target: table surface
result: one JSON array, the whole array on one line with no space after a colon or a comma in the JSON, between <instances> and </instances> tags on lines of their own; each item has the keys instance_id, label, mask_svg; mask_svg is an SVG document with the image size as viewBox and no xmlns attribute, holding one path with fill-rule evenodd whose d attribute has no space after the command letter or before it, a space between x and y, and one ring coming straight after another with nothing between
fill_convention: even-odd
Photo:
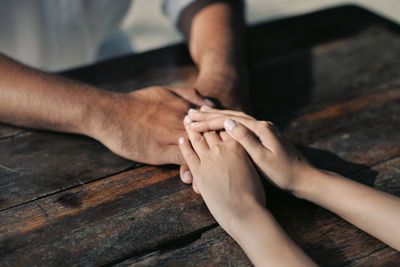
<instances>
[{"instance_id":1,"label":"table surface","mask_svg":"<svg viewBox=\"0 0 400 267\"><path fill-rule=\"evenodd\" d=\"M83 136L31 130L0 124L0 265L168 265L212 265L246 266L251 264L238 245L217 225L200 197L188 186L180 182L177 166L152 167L132 162L116 156L96 141ZM257 117L275 121L289 138L296 143L312 162L319 167L335 171L381 190L400 196L400 26L356 6L343 6L306 15L249 27L249 56L251 63L251 93ZM359 230L327 210L288 195L266 184L268 207L295 242L319 264L325 266L368 266L372 265L391 266L400 264L400 253ZM177 45L137 55L132 55L62 73L66 76L108 89L123 92L152 85L184 85L193 81L197 72L184 46Z\"/></svg>"}]
</instances>

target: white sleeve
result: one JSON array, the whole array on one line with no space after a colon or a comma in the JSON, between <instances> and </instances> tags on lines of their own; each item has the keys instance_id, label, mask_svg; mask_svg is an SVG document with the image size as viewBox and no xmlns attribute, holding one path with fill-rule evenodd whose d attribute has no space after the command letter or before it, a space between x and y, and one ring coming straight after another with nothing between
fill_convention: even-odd
<instances>
[{"instance_id":1,"label":"white sleeve","mask_svg":"<svg viewBox=\"0 0 400 267\"><path fill-rule=\"evenodd\" d=\"M163 13L167 16L168 16L171 21L176 28L177 28L180 15L183 10L192 3L196 1L197 0L164 0L163 5Z\"/></svg>"}]
</instances>

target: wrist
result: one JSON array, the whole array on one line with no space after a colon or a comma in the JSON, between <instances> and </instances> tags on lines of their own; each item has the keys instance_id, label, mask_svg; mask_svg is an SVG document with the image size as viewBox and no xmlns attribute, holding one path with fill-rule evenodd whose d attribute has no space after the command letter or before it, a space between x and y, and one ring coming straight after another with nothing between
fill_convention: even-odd
<instances>
[{"instance_id":1,"label":"wrist","mask_svg":"<svg viewBox=\"0 0 400 267\"><path fill-rule=\"evenodd\" d=\"M252 224L256 221L255 218L259 217L261 213L270 216L272 216L268 210L262 205L258 202L254 200L255 201L249 201L249 203L241 205L241 209L236 211L230 218L227 224L227 229L224 229L239 243L243 242L246 237L246 233L245 229L252 229L253 225Z\"/></svg>"},{"instance_id":2,"label":"wrist","mask_svg":"<svg viewBox=\"0 0 400 267\"><path fill-rule=\"evenodd\" d=\"M119 94L113 92L96 89L90 94L86 97L85 110L85 118L80 125L81 133L88 136L101 141L103 134L107 128L110 128L114 117L112 114L114 110L115 106L116 100Z\"/></svg>"},{"instance_id":3,"label":"wrist","mask_svg":"<svg viewBox=\"0 0 400 267\"><path fill-rule=\"evenodd\" d=\"M247 64L243 63L237 63L235 64L227 62L219 61L215 62L211 61L205 61L199 65L199 72L197 80L198 82L210 80L210 79L215 82L220 84L231 85L232 88L234 84L239 82L243 84L248 83L249 77L249 73L248 69Z\"/></svg>"},{"instance_id":4,"label":"wrist","mask_svg":"<svg viewBox=\"0 0 400 267\"><path fill-rule=\"evenodd\" d=\"M306 165L302 171L293 187L292 193L298 198L307 200L312 201L315 197L323 192L329 178L330 177L337 174L327 171L319 169L309 165Z\"/></svg>"},{"instance_id":5,"label":"wrist","mask_svg":"<svg viewBox=\"0 0 400 267\"><path fill-rule=\"evenodd\" d=\"M221 105L227 108L237 109L241 109L249 103L249 81L247 68L243 68L243 70L239 70L233 67L219 68L221 67L211 67L209 68L201 69L194 86L203 96L219 100Z\"/></svg>"}]
</instances>

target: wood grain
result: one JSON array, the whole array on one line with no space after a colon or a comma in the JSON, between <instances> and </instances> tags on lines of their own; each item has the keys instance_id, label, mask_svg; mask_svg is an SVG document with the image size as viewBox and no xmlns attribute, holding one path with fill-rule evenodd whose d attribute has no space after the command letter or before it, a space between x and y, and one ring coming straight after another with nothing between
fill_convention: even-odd
<instances>
[{"instance_id":1,"label":"wood grain","mask_svg":"<svg viewBox=\"0 0 400 267\"><path fill-rule=\"evenodd\" d=\"M24 132L25 130L21 128L15 127L13 126L0 123L0 140L12 137Z\"/></svg>"},{"instance_id":2,"label":"wood grain","mask_svg":"<svg viewBox=\"0 0 400 267\"><path fill-rule=\"evenodd\" d=\"M99 143L91 139L79 136L46 132L28 132L12 139L0 140L0 182L0 210L4 209L48 195L69 188L81 185L81 184L120 172L135 165L133 162L122 158L114 154Z\"/></svg>"},{"instance_id":3,"label":"wood grain","mask_svg":"<svg viewBox=\"0 0 400 267\"><path fill-rule=\"evenodd\" d=\"M132 265L149 265L246 266L251 264L238 245L217 226L200 197L179 181L177 167L166 166L159 168L139 165L116 156L94 140L81 136L32 131L0 125L0 265ZM367 11L352 6L348 6L255 26L249 30L253 101L258 118L275 120L287 136L294 141L315 165L347 175L361 182L400 196L399 170L400 166L400 107L399 102L400 74L400 38L398 26ZM298 200L266 185L269 208L296 242L319 263L324 266L365 265L388 265L400 261L399 254L331 213L304 201ZM63 75L112 90L124 92L157 84L185 85L193 81L197 71L182 44L149 52L120 58L62 73Z\"/></svg>"},{"instance_id":4,"label":"wood grain","mask_svg":"<svg viewBox=\"0 0 400 267\"><path fill-rule=\"evenodd\" d=\"M96 265L103 264L153 249L163 243L170 240L208 226L214 222L199 196L192 192L191 188L178 181L178 173L176 169L144 167L126 172L41 199L7 210L0 212L0 255L3 263L51 265L60 264Z\"/></svg>"},{"instance_id":5,"label":"wood grain","mask_svg":"<svg viewBox=\"0 0 400 267\"><path fill-rule=\"evenodd\" d=\"M178 173L176 169L162 169L151 167L144 167L110 177L3 211L0 215L3 224L0 230L2 237L0 244L7 244L0 254L10 262L21 259L21 263L33 258L36 262L48 261L55 264L61 254L74 255L70 257L75 262L95 264L104 264L108 262L122 260L130 256L139 255L152 250L165 243L171 244L183 236L190 236L200 229L212 226L215 222L208 213L201 199L191 191L190 187L181 184L177 177ZM361 181L370 183L377 173L374 169L366 171L365 168L379 160L387 159L394 147L398 146L397 140L390 137L391 129L379 132L387 134L384 139L371 135L371 127L367 120L376 121L369 114L380 114L367 109L355 110L352 116L339 116L334 124L342 124L342 130L320 131L310 132L316 140L325 141L313 143L313 147L302 147L303 151L307 152L310 159L319 166L326 164L335 170L347 174L362 170L369 178ZM299 234L299 243L307 250L316 240L306 235L309 229L314 229L320 238L329 229L343 228L344 223L338 218L327 215L325 211L303 202L291 198L269 187L271 209L281 221L282 225L289 224L288 230L296 240ZM335 245L342 246L349 241L357 252L357 245L350 242L349 238L361 238L358 230L349 226L342 233L343 239ZM350 131L358 138L368 136L368 143L364 142L353 146L354 140L350 138L342 139L343 131ZM363 158L363 164L355 163L371 144L374 148L369 153L370 157ZM385 125L394 125L393 116L383 116L390 120L376 126L381 129ZM325 256L330 250L331 246L327 240L327 249L319 251L315 258ZM304 227L291 230L290 222L298 221ZM343 147L350 147L345 152L346 161L333 153L343 153ZM371 249L383 244L366 239ZM361 125L354 129L351 121L363 121ZM43 258L43 251L52 251L52 256ZM385 103L385 107L390 111L396 106ZM315 220L323 216L323 224ZM124 248L123 251L110 249L115 247ZM56 240L60 235L64 238L62 242ZM306 239L310 243L300 243ZM24 259L23 253L29 252ZM326 151L327 146L331 151Z\"/></svg>"},{"instance_id":6,"label":"wood grain","mask_svg":"<svg viewBox=\"0 0 400 267\"><path fill-rule=\"evenodd\" d=\"M342 266L346 265L357 266L373 265L386 266L400 261L400 253L394 250L324 209L281 193L275 196L275 199L268 197L269 207L280 223L294 240L299 245L321 266ZM180 264L200 266L218 266L222 265L233 266L251 266L246 256L232 238L231 238L218 226L199 235L197 239L188 245L173 249L158 250L143 256L131 258L122 262L117 266L176 266ZM351 178L370 184L376 188L400 196L400 186L399 182L400 168L400 157L371 167L371 171L360 171ZM379 174L375 177L369 175L373 172ZM391 184L390 189L385 185ZM375 180L371 184L371 179Z\"/></svg>"},{"instance_id":7,"label":"wood grain","mask_svg":"<svg viewBox=\"0 0 400 267\"><path fill-rule=\"evenodd\" d=\"M365 12L357 11L362 18L358 26L346 21L341 21L341 26L334 39L324 35L332 26L328 15L311 36L305 34L301 44L294 42L291 50L283 50L266 40L264 34L271 35L274 41L284 43L293 37L290 33L295 29L285 28L297 23L303 17L281 21L265 28L261 25L251 29L251 39L258 45L252 49L275 51L277 54L253 55L258 61L253 62L252 86L254 105L259 118L273 120L285 127L288 122L298 115L326 113L330 116L345 116L343 102L353 98L353 102L346 102L349 107L354 108L352 104L365 105L372 105L375 97L396 98L390 94L377 92L400 88L400 61L394 55L400 54L400 38L385 20L368 17ZM11 207L34 199L79 185L80 181L84 183L122 171L131 166L129 162L114 155L88 138L47 133L46 134L29 132L27 136L21 135L0 142L0 149L9 152L0 154L0 177L4 181L0 186L0 209ZM197 71L183 46L173 46L159 50L117 59L67 72L64 75L117 91L129 91L154 84L184 84L192 81ZM291 132L298 133L292 140L305 144L311 144L321 135L313 135L310 131L331 131L339 127L333 126L338 120L333 120L330 127L321 122L308 124L320 126L307 128L303 119ZM386 127L382 134L382 138L395 138L395 131L390 129L388 123L381 122ZM314 19L307 18L308 22L298 29L299 33L306 34ZM20 133L19 128L5 126L7 130L5 136ZM332 149L340 140L330 146L315 146L338 152ZM352 136L355 141L358 135L351 135L351 129L342 136ZM279 35L276 35L276 29L287 29ZM369 137L364 134L358 142L362 142ZM349 12L343 9L338 9L339 14ZM364 156L365 150L360 150L360 158ZM267 31L260 34L259 27ZM321 17L318 13L310 16L314 16ZM299 140L309 138L307 142ZM385 102L378 99L379 104ZM55 169L60 171L54 175ZM72 149L67 152L67 146ZM392 154L397 152L395 147Z\"/></svg>"}]
</instances>

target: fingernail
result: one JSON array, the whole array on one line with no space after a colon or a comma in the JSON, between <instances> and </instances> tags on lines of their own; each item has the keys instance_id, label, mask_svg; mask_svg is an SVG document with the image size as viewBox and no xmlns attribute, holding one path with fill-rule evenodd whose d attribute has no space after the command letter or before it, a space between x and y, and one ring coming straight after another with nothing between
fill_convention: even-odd
<instances>
[{"instance_id":1,"label":"fingernail","mask_svg":"<svg viewBox=\"0 0 400 267\"><path fill-rule=\"evenodd\" d=\"M184 121L189 124L193 121L188 117L190 116L185 116L184 120L186 120Z\"/></svg>"},{"instance_id":2,"label":"fingernail","mask_svg":"<svg viewBox=\"0 0 400 267\"><path fill-rule=\"evenodd\" d=\"M201 107L201 110L209 110L213 109L209 106L204 105L204 106Z\"/></svg>"},{"instance_id":3,"label":"fingernail","mask_svg":"<svg viewBox=\"0 0 400 267\"><path fill-rule=\"evenodd\" d=\"M198 124L200 122L193 122L189 125L192 127Z\"/></svg>"},{"instance_id":4,"label":"fingernail","mask_svg":"<svg viewBox=\"0 0 400 267\"><path fill-rule=\"evenodd\" d=\"M180 137L179 140L179 144L184 144L185 142L185 141L184 137Z\"/></svg>"},{"instance_id":5,"label":"fingernail","mask_svg":"<svg viewBox=\"0 0 400 267\"><path fill-rule=\"evenodd\" d=\"M215 105L214 102L209 99L205 98L204 101L205 102L207 106L213 107Z\"/></svg>"},{"instance_id":6,"label":"fingernail","mask_svg":"<svg viewBox=\"0 0 400 267\"><path fill-rule=\"evenodd\" d=\"M228 119L225 120L224 125L225 129L229 132L232 132L234 127L238 124L233 120L228 118Z\"/></svg>"},{"instance_id":7,"label":"fingernail","mask_svg":"<svg viewBox=\"0 0 400 267\"><path fill-rule=\"evenodd\" d=\"M182 178L183 178L184 182L189 183L192 181L192 176L190 171L185 171Z\"/></svg>"},{"instance_id":8,"label":"fingernail","mask_svg":"<svg viewBox=\"0 0 400 267\"><path fill-rule=\"evenodd\" d=\"M191 108L190 110L189 108L189 113L195 113L199 112L199 110Z\"/></svg>"}]
</instances>

